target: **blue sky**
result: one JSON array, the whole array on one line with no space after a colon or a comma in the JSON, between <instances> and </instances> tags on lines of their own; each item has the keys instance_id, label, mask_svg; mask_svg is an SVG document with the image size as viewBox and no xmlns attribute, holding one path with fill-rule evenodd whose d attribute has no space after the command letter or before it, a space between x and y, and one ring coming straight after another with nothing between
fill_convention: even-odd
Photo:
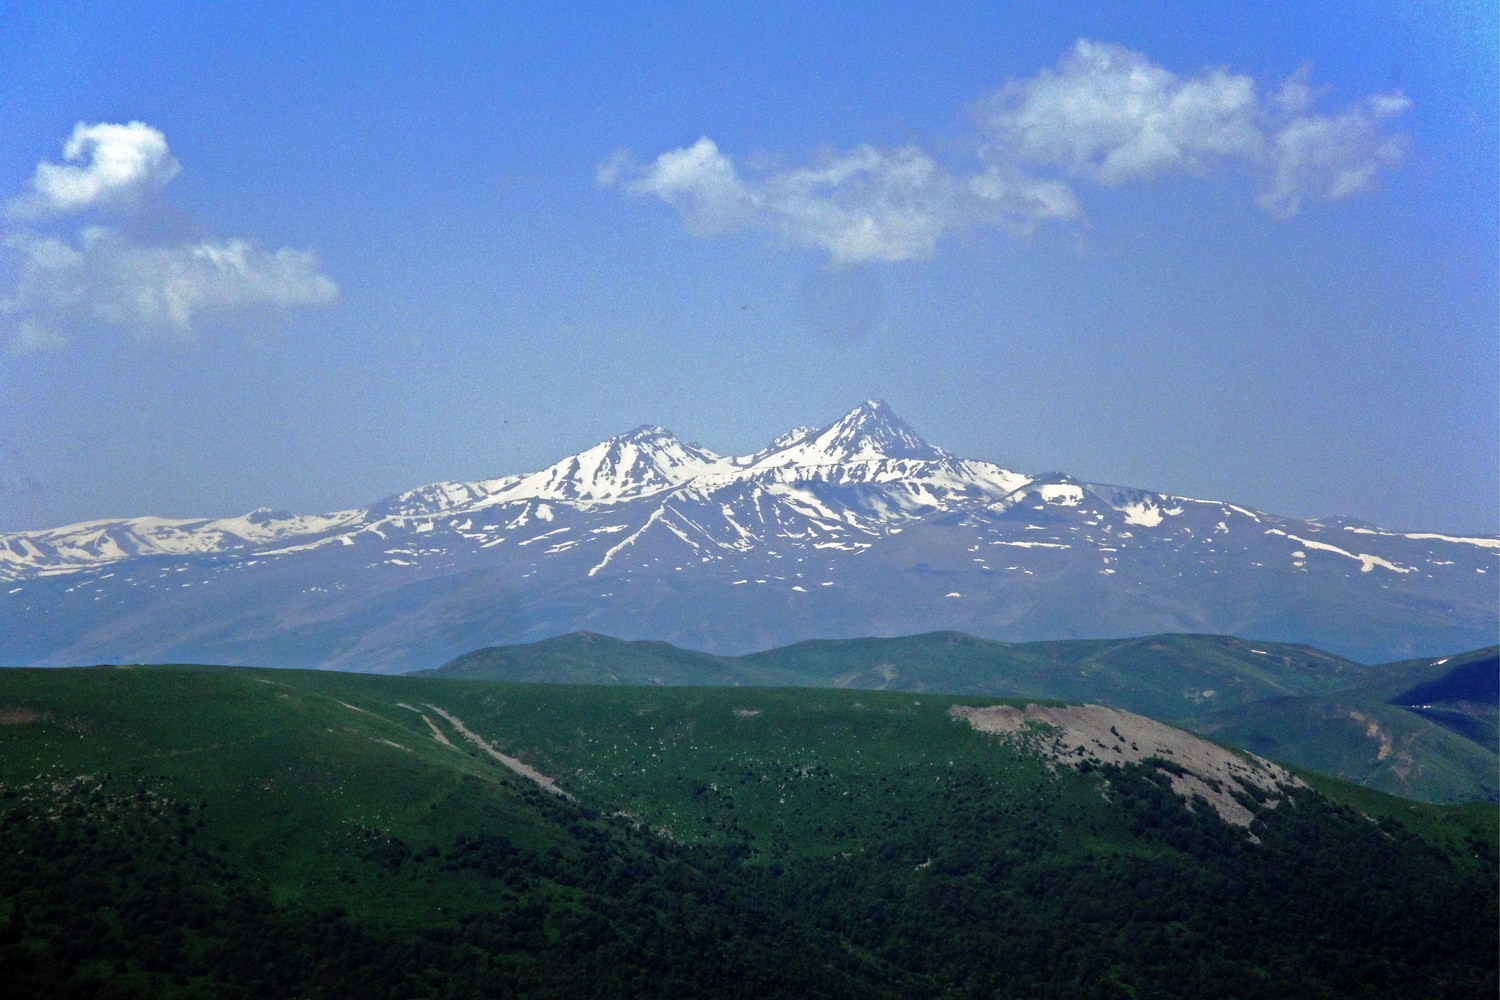
<instances>
[{"instance_id":1,"label":"blue sky","mask_svg":"<svg viewBox=\"0 0 1500 1000\"><path fill-rule=\"evenodd\" d=\"M308 513L357 505L421 483L530 470L640 423L658 423L722 452L750 452L792 425L828 422L868 396L881 396L935 444L1012 468L1230 500L1300 517L1341 513L1397 528L1495 532L1500 436L1495 4L1376 2L1338 11L1302 4L812 5L471 5L462 13L398 5L0 3L0 531L102 517L227 515L263 505Z\"/></svg>"}]
</instances>

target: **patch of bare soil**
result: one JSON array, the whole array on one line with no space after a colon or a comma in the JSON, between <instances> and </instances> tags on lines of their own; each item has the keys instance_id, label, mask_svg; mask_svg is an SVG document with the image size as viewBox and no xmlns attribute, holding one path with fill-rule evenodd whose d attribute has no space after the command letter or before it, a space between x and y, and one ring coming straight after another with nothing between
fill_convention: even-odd
<instances>
[{"instance_id":1,"label":"patch of bare soil","mask_svg":"<svg viewBox=\"0 0 1500 1000\"><path fill-rule=\"evenodd\" d=\"M1385 761L1394 750L1394 742L1391 736L1382 729L1376 720L1352 709L1347 712L1349 718L1365 727L1365 734L1367 738L1378 743L1376 762Z\"/></svg>"},{"instance_id":2,"label":"patch of bare soil","mask_svg":"<svg viewBox=\"0 0 1500 1000\"><path fill-rule=\"evenodd\" d=\"M427 715L423 714L421 716L423 720L428 726L434 739L440 743L450 747L454 747L454 745L448 738Z\"/></svg>"},{"instance_id":3,"label":"patch of bare soil","mask_svg":"<svg viewBox=\"0 0 1500 1000\"><path fill-rule=\"evenodd\" d=\"M417 713L428 727L434 740L445 746L456 749L456 747L430 717L415 707L404 702L398 702L398 707Z\"/></svg>"},{"instance_id":4,"label":"patch of bare soil","mask_svg":"<svg viewBox=\"0 0 1500 1000\"><path fill-rule=\"evenodd\" d=\"M1281 767L1256 755L1229 750L1195 735L1142 716L1099 705L1045 706L1030 704L1024 710L1009 706L977 707L954 705L949 712L979 730L1022 742L1057 763L1076 768L1085 761L1127 763L1155 759L1171 761L1187 772L1179 775L1167 770L1173 791L1191 804L1195 795L1203 797L1228 823L1248 827L1253 814L1231 795L1231 791L1277 792L1281 786L1298 787L1304 783Z\"/></svg>"}]
</instances>

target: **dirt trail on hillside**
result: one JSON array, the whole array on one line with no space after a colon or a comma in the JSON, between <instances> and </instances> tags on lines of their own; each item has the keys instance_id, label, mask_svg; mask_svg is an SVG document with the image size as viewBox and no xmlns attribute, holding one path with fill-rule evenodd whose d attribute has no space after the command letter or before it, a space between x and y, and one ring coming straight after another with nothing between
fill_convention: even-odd
<instances>
[{"instance_id":1,"label":"dirt trail on hillside","mask_svg":"<svg viewBox=\"0 0 1500 1000\"><path fill-rule=\"evenodd\" d=\"M414 706L403 702L398 702L397 706L418 714L429 728L434 739L441 744L453 748L458 749L434 722L430 717Z\"/></svg>"},{"instance_id":2,"label":"dirt trail on hillside","mask_svg":"<svg viewBox=\"0 0 1500 1000\"><path fill-rule=\"evenodd\" d=\"M434 740L445 746L456 749L456 747L430 717L414 706L403 702L397 702L398 707L411 711L419 715L428 727Z\"/></svg>"},{"instance_id":3,"label":"dirt trail on hillside","mask_svg":"<svg viewBox=\"0 0 1500 1000\"><path fill-rule=\"evenodd\" d=\"M461 719L443 709L429 703L426 707L443 718L457 732L471 743L514 772L532 781L547 791L568 799L574 798L558 786L555 780L516 758L501 753L479 735L468 728Z\"/></svg>"},{"instance_id":4,"label":"dirt trail on hillside","mask_svg":"<svg viewBox=\"0 0 1500 1000\"><path fill-rule=\"evenodd\" d=\"M427 715L423 714L421 716L423 720L428 726L435 740L442 744L450 747L454 747L454 745L435 723Z\"/></svg>"},{"instance_id":5,"label":"dirt trail on hillside","mask_svg":"<svg viewBox=\"0 0 1500 1000\"><path fill-rule=\"evenodd\" d=\"M1239 788L1275 793L1283 786L1298 787L1304 783L1279 766L1258 756L1234 752L1194 735L1142 716L1099 705L1041 706L1032 703L1023 710L1010 706L977 707L954 705L949 712L982 732L1017 737L1055 761L1076 768L1087 759L1124 764L1155 758L1174 762L1188 773L1170 775L1172 791L1189 801L1200 795L1229 823L1247 827L1254 816L1230 792Z\"/></svg>"}]
</instances>

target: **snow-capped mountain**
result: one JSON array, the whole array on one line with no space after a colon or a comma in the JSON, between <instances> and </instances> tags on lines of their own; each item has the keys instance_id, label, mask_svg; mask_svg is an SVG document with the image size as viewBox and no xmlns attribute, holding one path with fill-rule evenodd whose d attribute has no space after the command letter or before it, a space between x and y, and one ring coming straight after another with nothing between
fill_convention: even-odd
<instances>
[{"instance_id":1,"label":"snow-capped mountain","mask_svg":"<svg viewBox=\"0 0 1500 1000\"><path fill-rule=\"evenodd\" d=\"M467 649L584 629L734 653L809 638L954 629L1011 640L1194 631L1302 641L1368 661L1437 652L1495 641L1500 539L1389 531L1351 521L1298 521L1230 504L1076 481L1062 474L1031 476L952 454L923 440L881 401L871 399L824 428L797 428L749 456L725 457L650 425L613 437L537 472L481 481L435 483L356 509L309 517L261 509L233 519L95 521L42 531L0 534L0 664L190 660L390 670L430 666Z\"/></svg>"}]
</instances>

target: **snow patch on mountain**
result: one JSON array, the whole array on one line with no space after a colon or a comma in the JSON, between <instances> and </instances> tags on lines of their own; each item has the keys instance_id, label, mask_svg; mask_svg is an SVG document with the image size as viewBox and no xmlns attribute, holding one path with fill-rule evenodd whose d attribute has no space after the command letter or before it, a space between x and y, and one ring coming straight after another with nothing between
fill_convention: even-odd
<instances>
[{"instance_id":1,"label":"snow patch on mountain","mask_svg":"<svg viewBox=\"0 0 1500 1000\"><path fill-rule=\"evenodd\" d=\"M1278 529L1268 529L1267 534L1283 536L1306 548L1331 552L1360 563L1362 573L1370 573L1376 566L1401 574L1417 572L1417 567L1402 566L1376 555L1364 553L1353 553L1335 545L1310 539L1303 538Z\"/></svg>"},{"instance_id":2,"label":"snow patch on mountain","mask_svg":"<svg viewBox=\"0 0 1500 1000\"><path fill-rule=\"evenodd\" d=\"M41 531L0 534L0 662L50 664L145 660L260 661L384 670L428 664L484 642L525 641L581 627L738 653L804 638L949 628L1014 639L1181 630L1282 636L1357 654L1366 646L1404 653L1407 636L1440 636L1443 647L1494 635L1499 540L1380 529L1349 520L1294 520L1222 502L1077 480L1060 472L1034 476L954 455L922 440L883 403L872 399L825 427L795 429L754 454L726 458L650 424L611 438L538 471L476 481L432 483L355 510L303 517L264 509L221 519L142 518L94 521Z\"/></svg>"},{"instance_id":3,"label":"snow patch on mountain","mask_svg":"<svg viewBox=\"0 0 1500 1000\"><path fill-rule=\"evenodd\" d=\"M808 467L896 459L938 461L953 457L948 453L925 442L881 400L871 398L837 421L819 431L796 437L776 448L781 439L754 461L754 467L763 468L782 466Z\"/></svg>"}]
</instances>

